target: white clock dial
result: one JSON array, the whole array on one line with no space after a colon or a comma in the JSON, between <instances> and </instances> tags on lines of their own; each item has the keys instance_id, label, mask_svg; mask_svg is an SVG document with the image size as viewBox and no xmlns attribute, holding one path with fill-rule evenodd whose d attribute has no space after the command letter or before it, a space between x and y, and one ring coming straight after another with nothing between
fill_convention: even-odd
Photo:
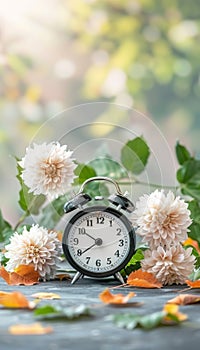
<instances>
[{"instance_id":1,"label":"white clock dial","mask_svg":"<svg viewBox=\"0 0 200 350\"><path fill-rule=\"evenodd\" d=\"M130 225L128 221L122 220L121 215L117 211L108 209L104 211L95 209L80 213L67 228L66 235L66 240L64 240L64 244L67 250L67 255L69 255L71 264L75 263L75 267L89 274L107 274L111 271L117 270L120 267L130 254L131 245L130 238Z\"/></svg>"}]
</instances>

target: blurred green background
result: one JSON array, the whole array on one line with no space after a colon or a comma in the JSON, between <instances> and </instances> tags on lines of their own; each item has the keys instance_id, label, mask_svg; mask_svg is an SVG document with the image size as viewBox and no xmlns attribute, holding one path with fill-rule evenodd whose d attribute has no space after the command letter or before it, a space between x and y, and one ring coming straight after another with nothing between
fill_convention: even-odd
<instances>
[{"instance_id":1,"label":"blurred green background","mask_svg":"<svg viewBox=\"0 0 200 350\"><path fill-rule=\"evenodd\" d=\"M119 104L141 111L156 124L166 138L172 150L177 138L195 152L200 152L199 133L200 127L199 108L200 86L200 6L197 0L61 0L0 0L0 161L1 207L6 218L14 222L16 218L17 186L15 176L15 162L11 155L22 157L30 140L44 122L64 109L84 103L99 101ZM84 123L84 117L80 123Z\"/></svg>"}]
</instances>

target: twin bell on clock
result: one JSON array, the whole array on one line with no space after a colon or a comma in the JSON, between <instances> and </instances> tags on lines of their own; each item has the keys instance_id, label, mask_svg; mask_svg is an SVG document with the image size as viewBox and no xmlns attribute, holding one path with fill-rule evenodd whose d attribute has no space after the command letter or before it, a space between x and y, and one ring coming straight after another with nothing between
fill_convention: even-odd
<instances>
[{"instance_id":1,"label":"twin bell on clock","mask_svg":"<svg viewBox=\"0 0 200 350\"><path fill-rule=\"evenodd\" d=\"M133 203L124 195L123 195L117 182L110 178L106 177L94 177L86 180L82 185L75 197L65 204L64 209L65 213L76 212L69 220L65 228L62 243L63 250L67 260L70 264L77 272L72 280L72 284L85 275L94 278L102 278L114 275L121 283L125 283L120 272L127 264L135 252L135 232L131 223L125 213L131 213L134 209ZM86 206L92 200L91 196L85 191L86 185L93 181L105 181L111 183L115 186L116 193L111 195L107 198L109 202L109 206L102 205ZM105 199L100 196L95 196L93 202L99 202Z\"/></svg>"}]
</instances>

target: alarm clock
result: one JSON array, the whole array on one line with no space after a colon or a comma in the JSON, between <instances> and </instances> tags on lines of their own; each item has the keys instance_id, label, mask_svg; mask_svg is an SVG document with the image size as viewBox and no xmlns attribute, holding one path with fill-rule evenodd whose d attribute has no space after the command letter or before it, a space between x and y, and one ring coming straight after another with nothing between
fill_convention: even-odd
<instances>
[{"instance_id":1,"label":"alarm clock","mask_svg":"<svg viewBox=\"0 0 200 350\"><path fill-rule=\"evenodd\" d=\"M70 264L77 272L72 280L72 284L85 275L94 278L102 278L114 275L121 283L125 283L120 272L130 260L135 251L135 231L130 221L122 211L130 213L134 210L134 204L122 193L118 183L112 179L107 177L93 177L88 179L82 184L78 193L69 201L64 206L64 213L76 212L69 220L65 228L62 241L63 252L67 260ZM110 204L109 206L99 205L99 202L105 199L101 196L97 196L93 198L84 190L87 184L93 181L106 181L115 185L116 193L111 195L107 199ZM87 206L87 203L94 198L94 203L98 202L98 205Z\"/></svg>"}]
</instances>

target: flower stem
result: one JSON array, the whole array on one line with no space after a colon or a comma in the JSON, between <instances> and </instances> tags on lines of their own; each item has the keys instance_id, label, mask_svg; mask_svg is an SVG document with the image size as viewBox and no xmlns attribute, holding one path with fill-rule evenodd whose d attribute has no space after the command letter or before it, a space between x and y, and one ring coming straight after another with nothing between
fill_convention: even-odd
<instances>
[{"instance_id":1,"label":"flower stem","mask_svg":"<svg viewBox=\"0 0 200 350\"><path fill-rule=\"evenodd\" d=\"M153 183L143 182L145 181L140 181L136 179L133 179L133 181L119 181L118 184L121 185L139 185L148 186L150 187L162 189L162 188L169 189L177 190L179 188L178 186L162 185L157 184Z\"/></svg>"},{"instance_id":2,"label":"flower stem","mask_svg":"<svg viewBox=\"0 0 200 350\"><path fill-rule=\"evenodd\" d=\"M14 231L16 231L16 230L19 226L22 222L23 224L23 222L28 215L29 217L29 213L27 210L19 219L14 228Z\"/></svg>"}]
</instances>

